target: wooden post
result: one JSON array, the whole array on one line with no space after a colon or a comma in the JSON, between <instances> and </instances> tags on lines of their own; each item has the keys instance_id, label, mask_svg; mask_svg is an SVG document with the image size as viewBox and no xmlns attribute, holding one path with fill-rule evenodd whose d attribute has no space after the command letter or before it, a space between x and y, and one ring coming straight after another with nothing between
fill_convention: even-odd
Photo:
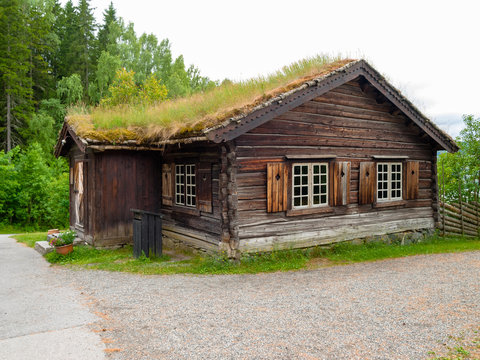
<instances>
[{"instance_id":1,"label":"wooden post","mask_svg":"<svg viewBox=\"0 0 480 360\"><path fill-rule=\"evenodd\" d=\"M459 198L460 211L461 223L461 231L463 237L464 235L464 219L463 212L462 197L461 190L462 192L461 181L461 176L459 173L458 180Z\"/></svg>"},{"instance_id":2,"label":"wooden post","mask_svg":"<svg viewBox=\"0 0 480 360\"><path fill-rule=\"evenodd\" d=\"M480 171L479 169L478 176L478 184L476 192L476 199L475 203L476 207L477 225L477 232L480 237L480 205L479 201L480 183Z\"/></svg>"},{"instance_id":3,"label":"wooden post","mask_svg":"<svg viewBox=\"0 0 480 360\"><path fill-rule=\"evenodd\" d=\"M444 237L445 235L445 184L444 165L444 160L442 160L442 231Z\"/></svg>"}]
</instances>

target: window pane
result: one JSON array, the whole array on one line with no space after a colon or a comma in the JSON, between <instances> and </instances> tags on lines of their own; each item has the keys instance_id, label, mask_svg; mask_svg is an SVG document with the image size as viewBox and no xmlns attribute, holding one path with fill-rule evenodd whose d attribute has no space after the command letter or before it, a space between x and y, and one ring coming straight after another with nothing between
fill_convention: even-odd
<instances>
[{"instance_id":1,"label":"window pane","mask_svg":"<svg viewBox=\"0 0 480 360\"><path fill-rule=\"evenodd\" d=\"M184 193L185 189L185 166L183 165L176 165L175 168L175 184L176 192L175 196L176 204L184 205L185 203Z\"/></svg>"},{"instance_id":2,"label":"window pane","mask_svg":"<svg viewBox=\"0 0 480 360\"><path fill-rule=\"evenodd\" d=\"M300 198L294 198L294 206L300 206Z\"/></svg>"},{"instance_id":3,"label":"window pane","mask_svg":"<svg viewBox=\"0 0 480 360\"><path fill-rule=\"evenodd\" d=\"M320 203L320 197L319 195L315 195L314 197L313 195L313 204L315 205L319 205Z\"/></svg>"},{"instance_id":4,"label":"window pane","mask_svg":"<svg viewBox=\"0 0 480 360\"><path fill-rule=\"evenodd\" d=\"M302 189L302 195L308 195L308 186L303 186Z\"/></svg>"},{"instance_id":5,"label":"window pane","mask_svg":"<svg viewBox=\"0 0 480 360\"><path fill-rule=\"evenodd\" d=\"M195 165L185 165L186 181L186 205L188 206L192 206L192 207L196 205L195 192L196 194L195 186L196 188L195 173Z\"/></svg>"},{"instance_id":6,"label":"window pane","mask_svg":"<svg viewBox=\"0 0 480 360\"><path fill-rule=\"evenodd\" d=\"M294 177L294 185L300 185L300 177Z\"/></svg>"},{"instance_id":7,"label":"window pane","mask_svg":"<svg viewBox=\"0 0 480 360\"><path fill-rule=\"evenodd\" d=\"M327 202L327 196L325 195L321 195L321 202L322 204L326 204Z\"/></svg>"},{"instance_id":8,"label":"window pane","mask_svg":"<svg viewBox=\"0 0 480 360\"><path fill-rule=\"evenodd\" d=\"M302 199L302 206L307 206L308 204L308 197L304 197L300 198Z\"/></svg>"}]
</instances>

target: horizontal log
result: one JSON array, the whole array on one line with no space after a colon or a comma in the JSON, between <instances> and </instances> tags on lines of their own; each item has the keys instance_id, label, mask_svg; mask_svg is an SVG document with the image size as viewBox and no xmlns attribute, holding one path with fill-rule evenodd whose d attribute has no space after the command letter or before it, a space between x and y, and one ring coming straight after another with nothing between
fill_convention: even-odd
<instances>
[{"instance_id":1,"label":"horizontal log","mask_svg":"<svg viewBox=\"0 0 480 360\"><path fill-rule=\"evenodd\" d=\"M370 148L366 147L362 148L342 146L343 147L317 146L294 146L287 143L282 145L256 145L238 146L237 149L238 160L262 157L283 157L286 155L296 155L309 154L313 155L317 154L321 155L329 153L334 153L340 161L341 158L347 161L354 161L352 160L362 161L369 160L373 154L377 154L380 150L376 148ZM402 149L401 153L408 156L413 160L427 160L431 158L431 151L426 149L422 150ZM398 155L399 150L386 148L381 150L382 154L387 155ZM432 176L430 171L421 170L421 178L429 178Z\"/></svg>"},{"instance_id":2,"label":"horizontal log","mask_svg":"<svg viewBox=\"0 0 480 360\"><path fill-rule=\"evenodd\" d=\"M258 146L273 145L316 146L343 147L352 147L377 149L377 154L379 149L395 149L402 150L406 149L415 150L420 150L429 149L431 145L418 142L406 142L399 138L400 141L392 141L361 139L354 139L338 137L330 137L325 134L314 136L284 135L286 136L275 135L255 134L247 133L238 137L236 140L237 145L242 146Z\"/></svg>"},{"instance_id":3,"label":"horizontal log","mask_svg":"<svg viewBox=\"0 0 480 360\"><path fill-rule=\"evenodd\" d=\"M273 236L277 234L291 234L308 230L326 230L334 228L339 228L356 225L365 224L370 222L379 223L397 220L406 220L414 218L422 218L431 217L433 220L433 210L430 208L418 208L416 209L398 209L394 210L390 209L381 211L372 211L365 213L347 214L339 216L327 216L328 214L323 215L322 220L317 220L321 215L312 216L305 218L292 217L287 219L283 216L277 218L277 222L273 222L247 226L240 220L241 231L240 238L250 238L266 236ZM259 219L250 219L254 221Z\"/></svg>"},{"instance_id":4,"label":"horizontal log","mask_svg":"<svg viewBox=\"0 0 480 360\"><path fill-rule=\"evenodd\" d=\"M240 200L238 201L238 205L237 207L238 211L249 210L258 210L258 209L266 211L267 207L267 205L266 198L262 199L250 200Z\"/></svg>"},{"instance_id":5,"label":"horizontal log","mask_svg":"<svg viewBox=\"0 0 480 360\"><path fill-rule=\"evenodd\" d=\"M293 121L279 120L272 120L248 132L252 134L277 135L289 135L316 136L320 134L324 136L342 138L361 139L384 140L397 141L400 139L404 142L416 143L421 141L418 136L400 130L396 131L392 129L384 129L354 128L336 125L321 125L312 123L308 124Z\"/></svg>"},{"instance_id":6,"label":"horizontal log","mask_svg":"<svg viewBox=\"0 0 480 360\"><path fill-rule=\"evenodd\" d=\"M403 220L394 220L385 222L380 224L376 223L358 224L353 225L348 223L341 227L315 230L306 227L303 231L290 234L285 234L281 233L277 235L251 238L249 239L241 239L239 243L241 252L262 251L266 251L274 249L280 249L299 248L330 244L343 241L366 237L375 236L404 231L424 229L432 229L434 225L432 217Z\"/></svg>"},{"instance_id":7,"label":"horizontal log","mask_svg":"<svg viewBox=\"0 0 480 360\"><path fill-rule=\"evenodd\" d=\"M463 211L467 212L473 215L476 215L477 213L477 208L470 204L465 202L466 203L462 203L462 207ZM451 205L454 206L458 209L460 209L460 204L455 202L452 202Z\"/></svg>"},{"instance_id":8,"label":"horizontal log","mask_svg":"<svg viewBox=\"0 0 480 360\"><path fill-rule=\"evenodd\" d=\"M263 185L259 186L237 187L238 199L243 200L266 199L266 184L264 183Z\"/></svg>"},{"instance_id":9,"label":"horizontal log","mask_svg":"<svg viewBox=\"0 0 480 360\"><path fill-rule=\"evenodd\" d=\"M453 226L449 226L445 225L444 230L450 232L460 234L462 234L461 228L458 228ZM478 233L467 229L464 229L464 234L470 235L473 236L478 236ZM443 230L443 226L442 226L439 228Z\"/></svg>"},{"instance_id":10,"label":"horizontal log","mask_svg":"<svg viewBox=\"0 0 480 360\"><path fill-rule=\"evenodd\" d=\"M445 209L445 217L447 217L457 219L460 221L461 217L462 217L460 213L453 212L447 209ZM465 222L471 223L471 224L476 226L478 224L477 220L479 219L477 218L472 218L465 216L465 212L463 217L464 221ZM443 209L441 206L439 209L439 213L442 215L444 210Z\"/></svg>"},{"instance_id":11,"label":"horizontal log","mask_svg":"<svg viewBox=\"0 0 480 360\"><path fill-rule=\"evenodd\" d=\"M266 183L266 172L259 172L251 173L253 172L244 173L241 172L237 173L237 188L239 189L242 187L258 186L267 184Z\"/></svg>"},{"instance_id":12,"label":"horizontal log","mask_svg":"<svg viewBox=\"0 0 480 360\"><path fill-rule=\"evenodd\" d=\"M363 98L355 97L343 94L334 93L327 92L321 96L317 97L312 101L317 102L345 106L365 110L370 110L387 113L391 110L392 106L391 104L387 102L383 104L378 104L374 101L367 98Z\"/></svg>"},{"instance_id":13,"label":"horizontal log","mask_svg":"<svg viewBox=\"0 0 480 360\"><path fill-rule=\"evenodd\" d=\"M392 115L385 111L378 111L366 109L359 109L354 107L335 104L331 104L322 102L317 102L312 100L294 109L297 112L303 112L307 113L332 116L346 118L370 120L376 121L397 123L398 124L404 124L404 121L398 117Z\"/></svg>"},{"instance_id":14,"label":"horizontal log","mask_svg":"<svg viewBox=\"0 0 480 360\"><path fill-rule=\"evenodd\" d=\"M445 224L455 227L457 227L461 229L461 221L457 219L453 218L445 217ZM477 231L477 227L469 223L465 222L464 223L463 225L465 229L468 229L472 231ZM443 217L441 216L440 217L443 221Z\"/></svg>"},{"instance_id":15,"label":"horizontal log","mask_svg":"<svg viewBox=\"0 0 480 360\"><path fill-rule=\"evenodd\" d=\"M462 211L460 209L453 205L447 203L439 202L439 203L441 207L446 206L444 207L452 212L459 214L462 212L463 214L463 216L471 219L475 221L477 221L478 218L474 215L471 214L464 210Z\"/></svg>"},{"instance_id":16,"label":"horizontal log","mask_svg":"<svg viewBox=\"0 0 480 360\"><path fill-rule=\"evenodd\" d=\"M460 234L456 233L445 231L445 235L448 236L457 236ZM475 237L477 236L465 235L463 236L470 237Z\"/></svg>"},{"instance_id":17,"label":"horizontal log","mask_svg":"<svg viewBox=\"0 0 480 360\"><path fill-rule=\"evenodd\" d=\"M352 128L358 128L362 129L369 128L373 130L380 130L400 132L416 136L417 132L410 129L405 126L404 121L400 122L395 117L395 122L390 118L385 118L381 115L374 119L366 119L351 117L340 116L318 113L317 114L315 109L314 112L309 112L309 107L305 107L301 108L298 108L275 117L274 121L282 121L293 122L296 124L302 124L306 125L313 124L324 126L338 126Z\"/></svg>"}]
</instances>

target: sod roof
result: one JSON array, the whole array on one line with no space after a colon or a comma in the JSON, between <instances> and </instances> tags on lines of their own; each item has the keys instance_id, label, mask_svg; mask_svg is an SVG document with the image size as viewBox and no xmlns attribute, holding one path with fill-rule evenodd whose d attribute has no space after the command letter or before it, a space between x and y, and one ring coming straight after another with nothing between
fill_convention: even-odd
<instances>
[{"instance_id":1,"label":"sod roof","mask_svg":"<svg viewBox=\"0 0 480 360\"><path fill-rule=\"evenodd\" d=\"M452 139L425 116L381 75L363 60L335 59L323 56L319 56L294 63L266 77L261 77L239 82L226 82L211 90L183 98L165 101L153 106L138 106L96 107L87 111L80 109L70 109L66 119L66 125L75 135L77 144L81 143L85 146L92 144L104 144L118 147L123 144L139 146L156 146L172 142L206 140L223 141L234 138L242 131L246 131L269 119L279 111L286 111L317 92L324 92L361 75L374 84L376 88L445 149L449 151L457 151L458 147ZM55 153L60 154L62 146L59 140Z\"/></svg>"},{"instance_id":2,"label":"sod roof","mask_svg":"<svg viewBox=\"0 0 480 360\"><path fill-rule=\"evenodd\" d=\"M259 77L244 81L236 82L227 81L212 90L186 97L167 101L149 107L127 105L112 107L98 107L88 110L77 108L70 109L66 121L78 136L90 142L114 143L131 142L152 144L170 139L192 137L202 135L207 131L220 125L232 118L237 118L249 113L260 106L264 106L271 99L295 89L308 81L327 75L353 61L349 59L334 59L323 56L305 59L285 67L277 72L266 77Z\"/></svg>"}]
</instances>

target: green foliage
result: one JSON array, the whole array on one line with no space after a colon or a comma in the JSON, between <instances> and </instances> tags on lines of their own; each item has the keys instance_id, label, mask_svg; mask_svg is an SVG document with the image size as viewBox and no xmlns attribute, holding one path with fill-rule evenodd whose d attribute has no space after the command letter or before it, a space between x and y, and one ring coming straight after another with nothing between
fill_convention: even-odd
<instances>
[{"instance_id":1,"label":"green foliage","mask_svg":"<svg viewBox=\"0 0 480 360\"><path fill-rule=\"evenodd\" d=\"M13 160L20 150L15 148L7 153L0 151L0 225L4 225L12 222L15 209L17 206L16 199L16 195L19 189L18 174Z\"/></svg>"},{"instance_id":2,"label":"green foliage","mask_svg":"<svg viewBox=\"0 0 480 360\"><path fill-rule=\"evenodd\" d=\"M51 154L48 158L38 143L34 143L24 150L16 148L6 154L0 153L0 169L2 173L0 180L0 217L5 225L16 224L33 229L37 228L65 227L68 223L69 200L68 195L68 174L65 159L55 160Z\"/></svg>"},{"instance_id":3,"label":"green foliage","mask_svg":"<svg viewBox=\"0 0 480 360\"><path fill-rule=\"evenodd\" d=\"M149 75L143 84L139 86L136 85L135 80L135 75L133 71L128 71L124 69L117 70L116 76L112 84L109 88L110 95L101 100L101 104L107 106L115 106L127 104L136 104L147 105L156 103L166 99L167 93L165 86L161 84L153 75Z\"/></svg>"},{"instance_id":4,"label":"green foliage","mask_svg":"<svg viewBox=\"0 0 480 360\"><path fill-rule=\"evenodd\" d=\"M463 119L466 127L461 131L460 136L457 140L460 150L456 153L441 153L438 159L438 170L440 195L445 194L446 201L458 201L459 197L459 193L461 193L463 201L479 201L480 183L480 118L476 119L471 115L464 115Z\"/></svg>"},{"instance_id":5,"label":"green foliage","mask_svg":"<svg viewBox=\"0 0 480 360\"><path fill-rule=\"evenodd\" d=\"M41 101L40 104L39 111L53 118L54 120L54 128L53 126L55 132L54 136L55 138L63 124L66 113L65 105L61 103L60 99L54 98L50 98Z\"/></svg>"},{"instance_id":6,"label":"green foliage","mask_svg":"<svg viewBox=\"0 0 480 360\"><path fill-rule=\"evenodd\" d=\"M68 106L76 104L82 100L83 94L83 88L81 80L80 75L76 74L72 74L71 76L67 77L63 77L57 84L57 96Z\"/></svg>"},{"instance_id":7,"label":"green foliage","mask_svg":"<svg viewBox=\"0 0 480 360\"><path fill-rule=\"evenodd\" d=\"M66 108L84 102L86 107L99 103L101 99L112 99L112 103L118 104L124 101L142 106L163 101L169 95L165 85L170 77L176 75L170 82L175 89L172 95L187 94L202 89L202 79L198 70L186 71L182 57L173 62L168 40L158 41L154 34L136 35L133 24L125 25L123 19L117 17L113 3L104 11L103 23L97 28L90 0L79 0L77 6L70 0L63 5L57 0L1 0L0 6L0 145L6 153L0 153L0 228L4 229L57 227L68 224L69 203L68 168L64 159L54 159L52 155L54 145L65 118ZM126 77L114 81L117 71L124 68ZM128 82L133 71L133 82ZM108 90L113 86L114 92Z\"/></svg>"},{"instance_id":8,"label":"green foliage","mask_svg":"<svg viewBox=\"0 0 480 360\"><path fill-rule=\"evenodd\" d=\"M73 242L77 235L75 231L71 230L64 231L66 232L61 233L56 237L52 237L49 242L50 245L60 247L58 246L63 246L73 244Z\"/></svg>"},{"instance_id":9,"label":"green foliage","mask_svg":"<svg viewBox=\"0 0 480 360\"><path fill-rule=\"evenodd\" d=\"M121 67L121 61L119 57L112 55L107 51L102 51L98 63L96 73L96 83L98 95L97 103L101 99L105 97L111 96L108 90L112 84L118 71Z\"/></svg>"}]
</instances>

